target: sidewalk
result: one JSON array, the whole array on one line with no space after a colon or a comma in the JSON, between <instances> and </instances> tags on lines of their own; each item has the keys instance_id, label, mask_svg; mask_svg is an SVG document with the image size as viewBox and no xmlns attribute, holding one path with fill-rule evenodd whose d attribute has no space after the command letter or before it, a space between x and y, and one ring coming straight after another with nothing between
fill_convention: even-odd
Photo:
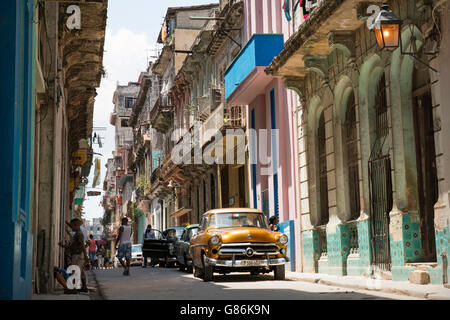
<instances>
[{"instance_id":1,"label":"sidewalk","mask_svg":"<svg viewBox=\"0 0 450 320\"><path fill-rule=\"evenodd\" d=\"M413 284L407 281L398 281L386 280L370 279L362 277L348 276L335 276L324 274L306 273L286 272L286 279L300 281L315 283L326 285L342 287L356 289L377 291L405 295L413 297L434 300L450 300L450 289L446 288L442 285L431 285L433 284L421 285Z\"/></svg>"},{"instance_id":2,"label":"sidewalk","mask_svg":"<svg viewBox=\"0 0 450 320\"><path fill-rule=\"evenodd\" d=\"M90 271L87 272L88 281L88 285L89 293L65 294L59 285L58 286L60 289L53 294L33 294L31 300L69 300L67 301L74 300L96 300L97 290L97 283L95 279L95 275Z\"/></svg>"}]
</instances>

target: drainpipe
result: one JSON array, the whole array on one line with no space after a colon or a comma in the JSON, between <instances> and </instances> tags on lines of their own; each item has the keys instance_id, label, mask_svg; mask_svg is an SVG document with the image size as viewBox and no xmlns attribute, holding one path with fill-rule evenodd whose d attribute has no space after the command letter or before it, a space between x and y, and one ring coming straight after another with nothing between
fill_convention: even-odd
<instances>
[{"instance_id":1,"label":"drainpipe","mask_svg":"<svg viewBox=\"0 0 450 320\"><path fill-rule=\"evenodd\" d=\"M448 262L446 253L445 252L441 254L442 262L442 270L443 284L447 284L448 282L448 276L447 272L448 268Z\"/></svg>"}]
</instances>

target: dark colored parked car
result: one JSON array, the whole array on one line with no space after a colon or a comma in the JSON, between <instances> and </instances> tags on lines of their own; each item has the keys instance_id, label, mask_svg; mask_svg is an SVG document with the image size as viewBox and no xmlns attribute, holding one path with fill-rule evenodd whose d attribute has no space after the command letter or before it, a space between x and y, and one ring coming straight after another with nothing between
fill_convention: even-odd
<instances>
[{"instance_id":1,"label":"dark colored parked car","mask_svg":"<svg viewBox=\"0 0 450 320\"><path fill-rule=\"evenodd\" d=\"M164 266L168 264L169 260L169 247L173 246L174 240L166 238L160 230L153 229L155 237L151 239L145 239L143 245L143 249L142 249L144 257L155 257L159 262L160 266Z\"/></svg>"},{"instance_id":2,"label":"dark colored parked car","mask_svg":"<svg viewBox=\"0 0 450 320\"><path fill-rule=\"evenodd\" d=\"M163 232L163 234L170 243L169 246L169 252L167 258L167 260L161 261L163 259L160 259L160 265L162 264L163 266L172 267L177 263L177 260L174 248L174 246L176 242L181 236L185 228L183 227L170 227Z\"/></svg>"},{"instance_id":3,"label":"dark colored parked car","mask_svg":"<svg viewBox=\"0 0 450 320\"><path fill-rule=\"evenodd\" d=\"M199 226L198 224L194 224L186 227L183 232L181 236L175 241L174 247L175 253L180 271L188 270L188 272L192 272L192 260L189 253L190 240L193 236L197 234Z\"/></svg>"},{"instance_id":4,"label":"dark colored parked car","mask_svg":"<svg viewBox=\"0 0 450 320\"><path fill-rule=\"evenodd\" d=\"M143 250L144 254L149 257L153 255L158 261L160 267L171 267L175 266L176 260L174 249L174 244L177 238L181 237L184 227L171 227L162 232L162 233L158 230L154 230L155 232L156 239L150 239L144 240L144 246Z\"/></svg>"}]
</instances>

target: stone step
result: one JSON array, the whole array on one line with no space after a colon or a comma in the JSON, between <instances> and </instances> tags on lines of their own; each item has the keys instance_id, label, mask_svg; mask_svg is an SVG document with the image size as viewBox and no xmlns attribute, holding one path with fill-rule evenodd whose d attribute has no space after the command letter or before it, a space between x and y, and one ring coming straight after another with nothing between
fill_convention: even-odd
<instances>
[{"instance_id":1,"label":"stone step","mask_svg":"<svg viewBox=\"0 0 450 320\"><path fill-rule=\"evenodd\" d=\"M415 284L419 284L423 285L431 283L430 282L430 276L429 272L422 270L418 270L416 269L415 271L411 272L408 278L409 282Z\"/></svg>"},{"instance_id":2,"label":"stone step","mask_svg":"<svg viewBox=\"0 0 450 320\"><path fill-rule=\"evenodd\" d=\"M417 270L428 271L429 266L430 267L434 268L437 267L437 263L435 262L420 262L416 263L406 263L405 266L410 267L415 267L416 269Z\"/></svg>"}]
</instances>

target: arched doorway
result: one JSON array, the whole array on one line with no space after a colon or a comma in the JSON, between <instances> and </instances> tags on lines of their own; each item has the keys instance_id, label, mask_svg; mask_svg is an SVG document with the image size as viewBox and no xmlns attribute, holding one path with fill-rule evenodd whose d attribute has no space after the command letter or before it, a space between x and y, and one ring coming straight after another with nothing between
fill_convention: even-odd
<instances>
[{"instance_id":1,"label":"arched doorway","mask_svg":"<svg viewBox=\"0 0 450 320\"><path fill-rule=\"evenodd\" d=\"M432 262L436 261L436 249L434 229L434 206L438 199L438 186L435 145L433 118L433 112L429 71L421 66L416 65L413 72L413 82L412 91L415 144L417 171L418 201L418 208L420 219L420 234L422 242L422 261Z\"/></svg>"}]
</instances>

